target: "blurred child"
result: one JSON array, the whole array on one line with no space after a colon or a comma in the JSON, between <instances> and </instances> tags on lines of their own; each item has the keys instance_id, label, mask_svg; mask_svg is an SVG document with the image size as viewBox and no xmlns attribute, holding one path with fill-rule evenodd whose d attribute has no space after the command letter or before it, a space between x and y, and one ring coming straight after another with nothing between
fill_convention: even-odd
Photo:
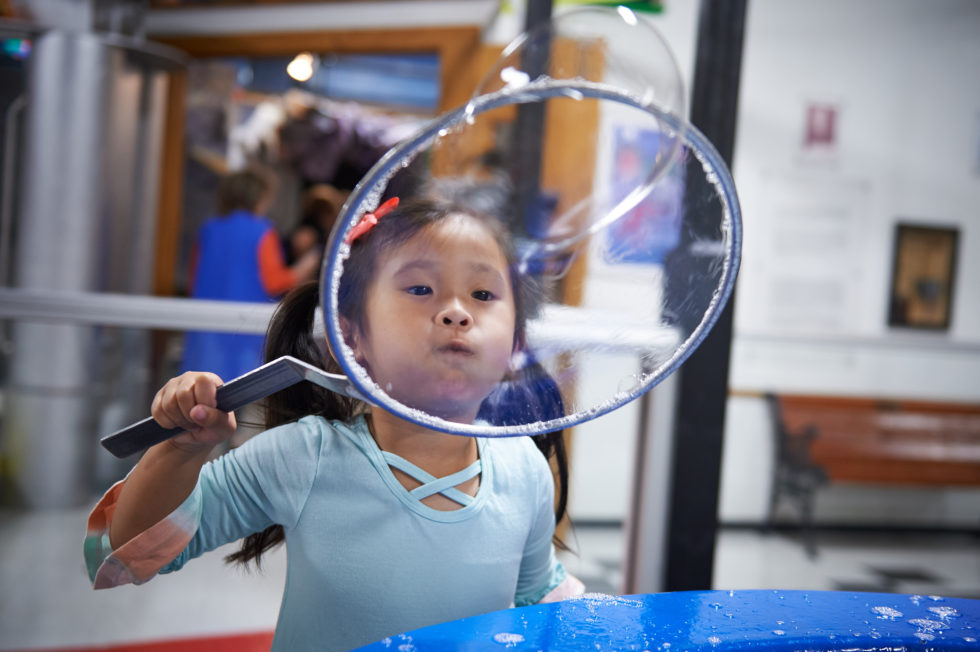
<instances>
[{"instance_id":1,"label":"blurred child","mask_svg":"<svg viewBox=\"0 0 980 652\"><path fill-rule=\"evenodd\" d=\"M334 223L347 197L348 193L327 184L317 184L309 188L303 195L301 220L289 237L287 261L291 262L300 259L311 250L323 251Z\"/></svg>"},{"instance_id":2,"label":"blurred child","mask_svg":"<svg viewBox=\"0 0 980 652\"><path fill-rule=\"evenodd\" d=\"M319 269L321 253L317 250L309 251L289 267L284 261L282 241L272 223L263 216L272 197L270 185L258 172L247 170L229 174L223 178L219 190L218 215L205 221L198 232L191 263L190 294L193 298L250 302L272 302L299 283L314 278ZM188 332L185 339L181 371L193 370L210 371L224 379L230 380L260 365L262 360L263 335L226 332Z\"/></svg>"}]
</instances>

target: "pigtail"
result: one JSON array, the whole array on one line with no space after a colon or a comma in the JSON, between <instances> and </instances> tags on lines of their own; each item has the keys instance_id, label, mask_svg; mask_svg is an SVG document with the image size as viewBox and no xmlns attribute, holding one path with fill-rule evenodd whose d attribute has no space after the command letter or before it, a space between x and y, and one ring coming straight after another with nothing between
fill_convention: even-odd
<instances>
[{"instance_id":1,"label":"pigtail","mask_svg":"<svg viewBox=\"0 0 980 652\"><path fill-rule=\"evenodd\" d=\"M556 478L555 522L557 527L566 516L568 493L568 467L567 450L564 438L564 429L532 437L537 447L551 464ZM556 533L552 538L556 547L560 550L568 551L569 547Z\"/></svg>"},{"instance_id":2,"label":"pigtail","mask_svg":"<svg viewBox=\"0 0 980 652\"><path fill-rule=\"evenodd\" d=\"M477 418L496 426L506 426L550 420L565 416L563 400L557 383L540 363L528 352L524 352L521 368L499 384L497 388L484 400ZM535 444L552 466L556 482L555 522L559 524L566 515L568 492L568 461L563 429L531 437ZM556 534L553 539L557 548L568 551L568 547Z\"/></svg>"},{"instance_id":3,"label":"pigtail","mask_svg":"<svg viewBox=\"0 0 980 652\"><path fill-rule=\"evenodd\" d=\"M298 286L284 297L271 320L266 336L265 357L266 362L288 355L333 373L343 373L338 364L326 351L325 335L314 333L313 324L319 301L319 286L317 282L311 281ZM320 387L312 383L299 383L267 398L265 402L265 428L267 429L295 421L307 415L317 415L332 420L347 420L354 415L359 402Z\"/></svg>"},{"instance_id":4,"label":"pigtail","mask_svg":"<svg viewBox=\"0 0 980 652\"><path fill-rule=\"evenodd\" d=\"M314 280L296 287L283 298L274 314L267 331L265 349L265 361L269 361L288 355L332 372L340 373L339 365L324 351L325 343L318 341L324 338L313 333L313 323L319 300L318 285ZM347 420L355 413L359 405L357 401L337 394L311 383L301 382L266 398L264 408L266 429L293 422L307 415L319 415L328 419ZM282 526L278 524L244 538L240 550L225 557L226 563L236 563L246 566L252 561L259 568L262 554L284 542L284 532Z\"/></svg>"}]
</instances>

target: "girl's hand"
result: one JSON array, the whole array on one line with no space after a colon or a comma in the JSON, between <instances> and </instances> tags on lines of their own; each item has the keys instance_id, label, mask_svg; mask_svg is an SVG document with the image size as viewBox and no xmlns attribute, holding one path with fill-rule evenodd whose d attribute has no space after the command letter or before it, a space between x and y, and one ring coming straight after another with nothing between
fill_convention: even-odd
<instances>
[{"instance_id":1,"label":"girl's hand","mask_svg":"<svg viewBox=\"0 0 980 652\"><path fill-rule=\"evenodd\" d=\"M152 402L151 415L164 428L181 428L186 431L168 441L185 452L193 453L208 450L232 437L237 426L234 414L216 409L216 390L223 382L216 374L205 372L187 372L166 383L157 393Z\"/></svg>"},{"instance_id":2,"label":"girl's hand","mask_svg":"<svg viewBox=\"0 0 980 652\"><path fill-rule=\"evenodd\" d=\"M315 278L320 269L322 260L322 253L319 247L313 246L304 254L300 258L294 265L292 269L296 272L297 279L301 282Z\"/></svg>"}]
</instances>

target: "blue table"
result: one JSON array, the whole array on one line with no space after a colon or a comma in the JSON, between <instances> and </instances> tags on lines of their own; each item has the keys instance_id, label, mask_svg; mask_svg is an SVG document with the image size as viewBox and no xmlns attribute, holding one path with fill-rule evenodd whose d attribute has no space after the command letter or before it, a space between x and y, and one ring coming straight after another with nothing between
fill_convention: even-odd
<instances>
[{"instance_id":1,"label":"blue table","mask_svg":"<svg viewBox=\"0 0 980 652\"><path fill-rule=\"evenodd\" d=\"M359 649L372 652L387 652L543 650L644 650L665 652L755 650L778 651L805 650L837 651L850 650L980 650L980 600L894 594L817 591L750 591L707 591L618 596L592 594L564 602L505 610L411 631Z\"/></svg>"}]
</instances>

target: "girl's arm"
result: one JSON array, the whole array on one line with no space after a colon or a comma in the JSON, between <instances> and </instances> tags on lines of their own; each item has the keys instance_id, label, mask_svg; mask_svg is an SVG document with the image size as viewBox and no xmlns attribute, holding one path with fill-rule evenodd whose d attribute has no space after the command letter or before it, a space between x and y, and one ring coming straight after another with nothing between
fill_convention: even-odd
<instances>
[{"instance_id":1,"label":"girl's arm","mask_svg":"<svg viewBox=\"0 0 980 652\"><path fill-rule=\"evenodd\" d=\"M539 603L544 603L560 601L585 594L585 586L579 579L566 572L565 577L558 586L553 589L542 598Z\"/></svg>"},{"instance_id":2,"label":"girl's arm","mask_svg":"<svg viewBox=\"0 0 980 652\"><path fill-rule=\"evenodd\" d=\"M183 427L186 432L149 449L127 478L114 508L109 530L109 543L113 549L117 549L173 512L192 492L203 464L207 461L214 446L230 438L235 433L236 425L234 414L216 410L216 391L222 380L214 373L188 372L171 380L156 394L150 413L165 428Z\"/></svg>"},{"instance_id":3,"label":"girl's arm","mask_svg":"<svg viewBox=\"0 0 980 652\"><path fill-rule=\"evenodd\" d=\"M526 472L534 477L532 485L536 487L534 494L532 527L527 539L521 564L514 605L520 606L566 599L584 593L584 586L581 581L568 573L558 559L552 539L555 531L554 498L554 484L549 465L528 437L527 442L528 457L533 468Z\"/></svg>"}]
</instances>

